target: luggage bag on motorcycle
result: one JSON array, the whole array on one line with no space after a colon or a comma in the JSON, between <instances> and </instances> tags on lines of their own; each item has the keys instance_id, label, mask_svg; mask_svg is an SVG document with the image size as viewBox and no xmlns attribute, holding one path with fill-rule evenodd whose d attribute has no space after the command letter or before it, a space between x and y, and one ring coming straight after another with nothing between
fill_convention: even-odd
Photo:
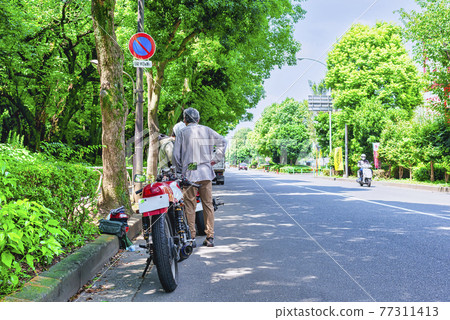
<instances>
[{"instance_id":1,"label":"luggage bag on motorcycle","mask_svg":"<svg viewBox=\"0 0 450 320\"><path fill-rule=\"evenodd\" d=\"M105 219L101 219L99 222L99 229L101 233L103 233L115 235L121 238L126 234L126 228L125 224L119 221L114 221Z\"/></svg>"}]
</instances>

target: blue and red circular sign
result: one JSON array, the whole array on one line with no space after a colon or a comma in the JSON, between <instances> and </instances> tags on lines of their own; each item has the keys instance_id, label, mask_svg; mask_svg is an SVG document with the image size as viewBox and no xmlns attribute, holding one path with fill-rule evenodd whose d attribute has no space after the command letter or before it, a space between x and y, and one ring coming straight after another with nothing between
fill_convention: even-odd
<instances>
[{"instance_id":1,"label":"blue and red circular sign","mask_svg":"<svg viewBox=\"0 0 450 320\"><path fill-rule=\"evenodd\" d=\"M151 36L145 33L137 33L130 38L129 43L129 49L131 54L138 59L148 59L153 56L155 52L156 46L154 41Z\"/></svg>"}]
</instances>

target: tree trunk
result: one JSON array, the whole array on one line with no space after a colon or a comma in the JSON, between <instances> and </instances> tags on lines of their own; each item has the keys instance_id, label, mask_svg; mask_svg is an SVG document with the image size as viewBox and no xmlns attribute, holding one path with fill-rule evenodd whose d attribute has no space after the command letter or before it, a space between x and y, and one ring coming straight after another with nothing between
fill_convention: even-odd
<instances>
[{"instance_id":1,"label":"tree trunk","mask_svg":"<svg viewBox=\"0 0 450 320\"><path fill-rule=\"evenodd\" d=\"M103 172L103 179L102 192L99 204L100 213L105 214L110 210L123 205L131 214L131 206L128 188L125 155L125 124L127 112L127 103L124 97L123 78L123 57L121 49L116 40L114 25L114 14L115 0L92 0L92 14L98 61L98 70L100 74L100 102L102 117L102 144L106 147L102 149Z\"/></svg>"},{"instance_id":2,"label":"tree trunk","mask_svg":"<svg viewBox=\"0 0 450 320\"><path fill-rule=\"evenodd\" d=\"M166 63L164 62L159 62L156 68L157 72L156 76L154 79L151 74L147 74L148 90L148 118L149 140L149 149L147 163L147 175L150 176L156 177L157 173L158 157L158 143L159 129L158 116L157 112L161 93L161 88L163 80Z\"/></svg>"},{"instance_id":3,"label":"tree trunk","mask_svg":"<svg viewBox=\"0 0 450 320\"><path fill-rule=\"evenodd\" d=\"M450 176L448 172L445 172L445 183L448 183L449 182L449 178Z\"/></svg>"},{"instance_id":4,"label":"tree trunk","mask_svg":"<svg viewBox=\"0 0 450 320\"><path fill-rule=\"evenodd\" d=\"M399 179L402 179L403 175L403 167L401 166L399 166Z\"/></svg>"},{"instance_id":5,"label":"tree trunk","mask_svg":"<svg viewBox=\"0 0 450 320\"><path fill-rule=\"evenodd\" d=\"M433 182L435 181L434 168L434 164L432 160L430 163L430 181Z\"/></svg>"}]
</instances>

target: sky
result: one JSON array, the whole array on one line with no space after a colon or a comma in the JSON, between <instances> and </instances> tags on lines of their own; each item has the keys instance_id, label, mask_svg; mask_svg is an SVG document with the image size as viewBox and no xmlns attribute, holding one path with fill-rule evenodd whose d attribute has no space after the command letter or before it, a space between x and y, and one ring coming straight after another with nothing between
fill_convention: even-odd
<instances>
[{"instance_id":1,"label":"sky","mask_svg":"<svg viewBox=\"0 0 450 320\"><path fill-rule=\"evenodd\" d=\"M306 0L301 6L307 11L304 19L299 21L295 26L294 38L301 43L301 49L297 54L297 58L305 58L314 59L326 63L327 54L336 42L354 23L358 23L373 26L379 21L391 22L402 26L399 13L394 11L404 8L407 12L419 9L414 0ZM287 98L293 98L298 101L302 101L308 98L312 93L307 80L318 83L325 77L326 67L320 63L307 59L297 62L297 66L285 66L280 69L276 67L271 73L270 78L265 81L264 86L266 93L265 98L258 103L257 107L249 110L254 116L252 122L242 122L226 136L230 140L238 129L246 127L253 128L255 123L260 117L265 107L275 103L280 103Z\"/></svg>"}]
</instances>

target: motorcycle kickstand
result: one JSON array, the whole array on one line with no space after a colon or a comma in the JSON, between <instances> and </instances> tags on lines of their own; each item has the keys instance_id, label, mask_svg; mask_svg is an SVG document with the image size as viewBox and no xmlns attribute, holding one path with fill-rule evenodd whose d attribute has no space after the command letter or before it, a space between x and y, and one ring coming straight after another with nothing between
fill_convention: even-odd
<instances>
[{"instance_id":1,"label":"motorcycle kickstand","mask_svg":"<svg viewBox=\"0 0 450 320\"><path fill-rule=\"evenodd\" d=\"M147 257L146 265L144 270L141 276L143 278L145 278L145 275L147 272L152 260L152 256L151 255L148 259Z\"/></svg>"}]
</instances>

